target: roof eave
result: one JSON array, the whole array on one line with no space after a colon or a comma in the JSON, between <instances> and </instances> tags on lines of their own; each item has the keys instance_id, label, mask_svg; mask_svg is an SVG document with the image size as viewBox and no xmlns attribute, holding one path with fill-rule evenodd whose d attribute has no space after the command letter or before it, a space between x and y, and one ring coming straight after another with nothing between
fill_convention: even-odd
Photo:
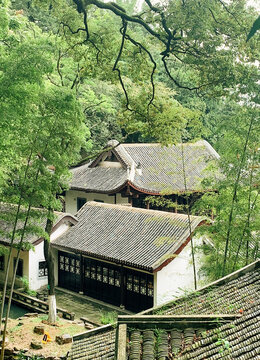
<instances>
[{"instance_id":1,"label":"roof eave","mask_svg":"<svg viewBox=\"0 0 260 360\"><path fill-rule=\"evenodd\" d=\"M52 242L51 245L52 247L57 249L60 250L67 251L71 252L75 254L79 254L87 256L94 258L98 260L102 260L114 263L118 265L122 265L134 268L152 273L153 273L153 268L149 266L146 266L128 261L118 259L111 257L90 252L78 249L72 248L67 246L56 244Z\"/></svg>"},{"instance_id":2,"label":"roof eave","mask_svg":"<svg viewBox=\"0 0 260 360\"><path fill-rule=\"evenodd\" d=\"M163 193L160 191L151 190L142 188L132 182L128 180L126 180L119 186L118 187L107 190L100 190L77 186L72 186L71 185L70 190L83 191L89 193L89 192L107 194L113 194L118 192L122 190L124 187L129 186L135 190L141 193L149 195L155 195L159 196ZM188 192L195 194L210 192L216 192L216 190L214 189L195 189L193 190L186 190L188 191L182 190L174 190L170 193L165 195L173 195L184 194Z\"/></svg>"}]
</instances>

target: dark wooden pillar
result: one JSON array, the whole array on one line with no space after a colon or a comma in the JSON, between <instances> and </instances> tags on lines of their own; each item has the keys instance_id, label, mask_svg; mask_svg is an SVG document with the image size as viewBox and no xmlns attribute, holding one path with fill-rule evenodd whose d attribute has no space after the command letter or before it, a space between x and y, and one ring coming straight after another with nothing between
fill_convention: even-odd
<instances>
[{"instance_id":1,"label":"dark wooden pillar","mask_svg":"<svg viewBox=\"0 0 260 360\"><path fill-rule=\"evenodd\" d=\"M124 275L124 269L122 265L121 264L120 273L120 306L124 306L125 308L125 297L126 287L126 283Z\"/></svg>"},{"instance_id":2,"label":"dark wooden pillar","mask_svg":"<svg viewBox=\"0 0 260 360\"><path fill-rule=\"evenodd\" d=\"M84 291L84 259L81 253L80 258L80 289L79 293L82 293L83 295Z\"/></svg>"},{"instance_id":3,"label":"dark wooden pillar","mask_svg":"<svg viewBox=\"0 0 260 360\"><path fill-rule=\"evenodd\" d=\"M131 205L132 206L133 205L132 196L128 196L128 201Z\"/></svg>"}]
</instances>

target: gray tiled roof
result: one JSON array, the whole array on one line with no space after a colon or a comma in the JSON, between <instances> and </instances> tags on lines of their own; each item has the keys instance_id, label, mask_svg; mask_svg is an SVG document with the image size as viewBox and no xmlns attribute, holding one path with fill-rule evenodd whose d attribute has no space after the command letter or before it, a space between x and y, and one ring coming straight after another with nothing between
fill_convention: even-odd
<instances>
[{"instance_id":1,"label":"gray tiled roof","mask_svg":"<svg viewBox=\"0 0 260 360\"><path fill-rule=\"evenodd\" d=\"M195 333L192 342L193 346L185 346L183 335L179 351L175 359L185 360L192 359L197 360L212 359L237 359L241 360L250 359L260 359L260 261L257 262L212 284L197 292L195 292L154 310L146 311L142 314L152 314L177 315L188 314L192 315L196 314L200 315L211 314L239 314L243 316L215 329L202 333L199 337Z\"/></svg>"},{"instance_id":2,"label":"gray tiled roof","mask_svg":"<svg viewBox=\"0 0 260 360\"><path fill-rule=\"evenodd\" d=\"M225 314L239 313L246 305L246 307L257 300L260 300L260 269L258 268L234 279L224 283L218 282L212 285L206 286L205 288L192 293L183 298L177 299L164 306L163 313L168 315L187 314L213 314L217 312ZM154 311L154 313L161 312L160 309Z\"/></svg>"},{"instance_id":3,"label":"gray tiled roof","mask_svg":"<svg viewBox=\"0 0 260 360\"><path fill-rule=\"evenodd\" d=\"M102 192L115 192L128 181L140 191L158 194L165 190L169 193L184 192L185 188L183 172L182 145L163 147L159 144L122 144L115 146L117 142L113 142L114 152L120 160L123 167L107 169L99 166L93 167L96 161L81 166L71 170L73 175L70 187L75 190L80 190ZM204 171L207 166L209 160L219 159L219 156L207 141L202 140L195 143L183 144L184 164L188 191L201 191L200 181L206 176ZM137 165L141 167L142 174L140 176L136 170ZM129 168L133 169L132 176L129 176Z\"/></svg>"},{"instance_id":4,"label":"gray tiled roof","mask_svg":"<svg viewBox=\"0 0 260 360\"><path fill-rule=\"evenodd\" d=\"M98 192L107 192L111 191L116 190L121 187L127 180L127 173L125 169L121 168L106 168L98 167L90 168L88 163L77 168L71 169L72 175L72 180L70 184L71 189L82 190L90 190Z\"/></svg>"},{"instance_id":5,"label":"gray tiled roof","mask_svg":"<svg viewBox=\"0 0 260 360\"><path fill-rule=\"evenodd\" d=\"M180 325L176 322L171 322L170 318L166 327L157 320L156 327L151 328L150 324L142 325L140 329L137 324L134 331L131 323L131 330L128 331L127 352L126 359L153 360L162 358L165 359L194 360L215 359L236 359L240 360L249 359L259 359L260 351L260 323L259 319L260 313L260 299L258 298L254 303L247 306L242 316L226 322L221 325L221 315L214 320L215 324L213 329L209 329L207 323L203 323L201 318L197 325L190 325L184 322ZM135 357L137 353L140 357Z\"/></svg>"},{"instance_id":6,"label":"gray tiled roof","mask_svg":"<svg viewBox=\"0 0 260 360\"><path fill-rule=\"evenodd\" d=\"M158 317L154 317L157 324L156 329L143 319L139 328L135 326L133 320L127 329L130 342L126 342L127 353L126 358L121 360L149 360L167 359L184 360L216 360L220 359L227 360L255 360L260 359L260 260L238 271L227 276L197 292L192 293L175 301L156 309L147 310L142 313L151 319L151 314L161 313L164 325L159 325ZM82 339L81 343L77 342L72 348L72 355L75 347L81 355L80 359L106 359L100 356L100 351L108 346L109 356L116 355L116 347L115 338L107 343L107 338L111 333L111 329L104 330L100 328L103 332L104 342L100 350L100 332L98 331L89 336L88 341ZM216 321L216 325L210 324L211 330L205 324L206 314L230 314L230 321L223 322L220 318ZM187 317L182 314L189 314L194 318L197 314L197 320L193 321L196 325L187 327L188 323ZM177 318L179 313L179 318L171 328L173 321L171 314ZM87 345L91 340L92 345L86 352ZM135 321L135 315L131 318ZM201 321L202 326L198 325Z\"/></svg>"},{"instance_id":7,"label":"gray tiled roof","mask_svg":"<svg viewBox=\"0 0 260 360\"><path fill-rule=\"evenodd\" d=\"M115 329L111 328L111 326L104 326L97 329L89 331L81 337L80 335L73 338L73 343L68 359L71 360L91 360L114 359L115 337Z\"/></svg>"},{"instance_id":8,"label":"gray tiled roof","mask_svg":"<svg viewBox=\"0 0 260 360\"><path fill-rule=\"evenodd\" d=\"M15 220L17 205L13 204L0 203L0 242L7 245L10 244L12 231L13 231L13 225ZM46 225L47 217L46 210L44 213L44 210L39 208L31 208L31 215L29 218L27 225L27 231L25 236L24 241L25 242L33 244L43 235L37 234L33 231L35 227L39 228L38 231L44 231ZM26 214L26 209L21 208L20 214L20 218L17 224L17 236L14 241L15 244L19 243L20 239L19 234L23 228L24 224L24 218ZM73 222L76 222L76 218L70 214L66 213L59 212L55 212L55 216L54 226L60 222L64 218L69 217Z\"/></svg>"},{"instance_id":9,"label":"gray tiled roof","mask_svg":"<svg viewBox=\"0 0 260 360\"><path fill-rule=\"evenodd\" d=\"M167 254L174 254L187 239L189 235L188 215L176 214L159 211L142 209L119 205L114 205L91 202L87 202L80 210L77 214L78 223L70 229L63 235L51 243L55 247L71 250L84 253L93 256L126 264L130 266L136 266L151 271L157 267L165 260L164 256ZM192 231L203 221L202 217L191 216L191 227Z\"/></svg>"}]
</instances>

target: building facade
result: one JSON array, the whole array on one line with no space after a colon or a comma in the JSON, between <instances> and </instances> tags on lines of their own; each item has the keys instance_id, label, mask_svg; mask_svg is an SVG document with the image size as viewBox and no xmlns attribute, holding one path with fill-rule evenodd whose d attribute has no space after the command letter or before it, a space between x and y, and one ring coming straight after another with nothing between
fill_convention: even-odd
<instances>
[{"instance_id":1,"label":"building facade","mask_svg":"<svg viewBox=\"0 0 260 360\"><path fill-rule=\"evenodd\" d=\"M85 294L92 297L136 312L164 302L180 294L180 288L184 290L193 288L193 269L191 263L191 256L189 223L187 215L135 208L127 206L92 202L87 202L76 215L78 222L62 235L50 242L55 251L57 284L62 287ZM191 227L193 232L195 228L203 223L204 219L200 217L191 217Z\"/></svg>"}]
</instances>

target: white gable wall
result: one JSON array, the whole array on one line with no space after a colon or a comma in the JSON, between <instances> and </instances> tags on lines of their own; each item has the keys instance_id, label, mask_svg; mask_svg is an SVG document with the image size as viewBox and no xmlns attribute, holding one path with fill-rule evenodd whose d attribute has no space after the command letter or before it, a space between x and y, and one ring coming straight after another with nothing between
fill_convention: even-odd
<instances>
[{"instance_id":1,"label":"white gable wall","mask_svg":"<svg viewBox=\"0 0 260 360\"><path fill-rule=\"evenodd\" d=\"M65 202L66 206L65 210L67 213L76 214L77 212L77 199L78 197L87 199L85 200L87 201L96 201L94 200L102 201L105 203L111 204L115 204L115 194L111 195L99 193L87 193L83 191L70 190L66 192L65 198ZM120 193L116 193L116 204L126 204L130 201L128 201L128 197L122 197Z\"/></svg>"},{"instance_id":2,"label":"white gable wall","mask_svg":"<svg viewBox=\"0 0 260 360\"><path fill-rule=\"evenodd\" d=\"M43 249L44 241L41 242L41 243L35 246L34 251L32 249L29 253L29 274L30 272L29 279L29 285L31 290L36 290L40 288L41 286L46 285L48 281L47 276L41 277L39 277L39 262L44 261L45 261L44 253Z\"/></svg>"},{"instance_id":3,"label":"white gable wall","mask_svg":"<svg viewBox=\"0 0 260 360\"><path fill-rule=\"evenodd\" d=\"M30 289L32 290L36 290L40 288L42 286L47 285L48 281L47 276L43 277L39 277L39 262L44 261L45 261L44 252L44 242L43 240L40 244L36 245L34 251L32 249L29 253L29 281ZM65 223L64 223L59 226L58 226L56 230L51 233L50 239L51 241L55 239L59 236L63 234L70 226L69 224Z\"/></svg>"},{"instance_id":4,"label":"white gable wall","mask_svg":"<svg viewBox=\"0 0 260 360\"><path fill-rule=\"evenodd\" d=\"M167 265L155 274L154 281L154 306L157 306L174 299L178 297L188 291L194 291L194 281L192 261L191 250L191 245L190 241L175 259L174 259ZM196 271L198 275L199 265L200 265L201 254L197 251L195 254ZM199 239L193 239L193 243L199 244L202 241ZM202 279L199 279L197 274L197 281Z\"/></svg>"}]
</instances>

